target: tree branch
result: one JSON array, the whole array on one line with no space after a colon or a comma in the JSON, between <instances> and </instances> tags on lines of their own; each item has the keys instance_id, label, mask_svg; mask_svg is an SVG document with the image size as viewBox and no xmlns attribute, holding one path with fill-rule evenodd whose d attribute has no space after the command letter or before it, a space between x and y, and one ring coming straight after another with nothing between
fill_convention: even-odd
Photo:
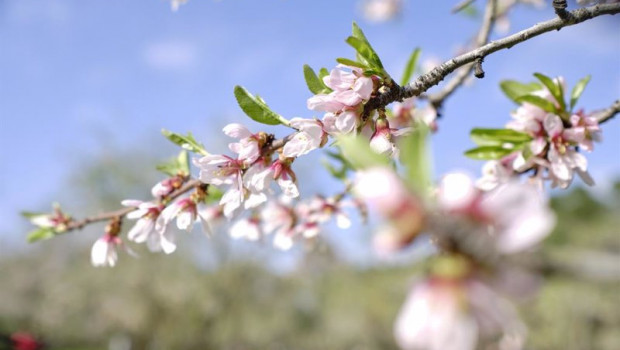
<instances>
[{"instance_id":1,"label":"tree branch","mask_svg":"<svg viewBox=\"0 0 620 350\"><path fill-rule=\"evenodd\" d=\"M614 102L610 107L598 113L597 113L596 117L597 117L599 123L603 123L609 120L615 116L616 114L620 113L620 99Z\"/></svg>"},{"instance_id":2,"label":"tree branch","mask_svg":"<svg viewBox=\"0 0 620 350\"><path fill-rule=\"evenodd\" d=\"M458 71L454 78L449 81L440 92L428 96L430 103L437 109L441 106L444 100L448 97L460 86L464 83L471 73L475 66L479 68L481 74L483 77L484 73L480 65L471 64ZM482 24L475 41L475 47L478 48L486 44L488 41L490 33L493 27L497 10L497 0L488 0L486 6Z\"/></svg>"},{"instance_id":3,"label":"tree branch","mask_svg":"<svg viewBox=\"0 0 620 350\"><path fill-rule=\"evenodd\" d=\"M569 12L570 16L565 20L558 18L542 22L522 31L498 40L493 41L483 46L456 57L435 68L428 73L421 76L407 86L401 87L395 84L374 97L365 105L364 112L370 112L378 108L382 108L390 103L414 96L418 96L439 83L448 75L463 66L501 50L506 49L540 35L548 32L577 24L602 15L613 15L620 12L620 2L611 4L602 4L580 9Z\"/></svg>"},{"instance_id":4,"label":"tree branch","mask_svg":"<svg viewBox=\"0 0 620 350\"><path fill-rule=\"evenodd\" d=\"M106 221L125 216L130 212L135 210L135 207L127 207L108 212L103 213L85 218L81 220L75 221L72 220L67 226L64 232L68 232L74 230L81 229L86 225L98 222ZM170 201L195 188L202 183L196 179L191 179L178 189L176 190L165 198Z\"/></svg>"}]
</instances>

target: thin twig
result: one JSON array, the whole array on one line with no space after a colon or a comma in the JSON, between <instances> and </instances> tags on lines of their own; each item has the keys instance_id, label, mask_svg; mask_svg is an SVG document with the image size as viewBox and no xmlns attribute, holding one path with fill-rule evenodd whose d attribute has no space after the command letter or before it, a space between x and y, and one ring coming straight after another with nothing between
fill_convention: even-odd
<instances>
[{"instance_id":1,"label":"thin twig","mask_svg":"<svg viewBox=\"0 0 620 350\"><path fill-rule=\"evenodd\" d=\"M452 13L457 13L461 11L476 1L474 0L464 0L454 6L451 10Z\"/></svg>"},{"instance_id":2,"label":"thin twig","mask_svg":"<svg viewBox=\"0 0 620 350\"><path fill-rule=\"evenodd\" d=\"M540 23L517 33L489 43L483 46L456 57L431 70L430 72L419 77L413 82L404 87L400 87L395 84L390 88L378 94L369 101L365 106L365 112L384 107L389 104L396 101L401 101L406 98L418 96L437 84L441 81L448 75L464 65L474 62L476 59L483 58L495 52L512 47L544 33L580 23L593 18L603 15L613 15L620 12L620 3L615 3L611 4L602 4L590 7L578 9L570 12L571 16L569 20L564 20L557 18Z\"/></svg>"},{"instance_id":3,"label":"thin twig","mask_svg":"<svg viewBox=\"0 0 620 350\"><path fill-rule=\"evenodd\" d=\"M603 123L609 120L615 116L616 114L620 113L620 99L614 102L610 107L602 111L597 114L597 118L599 123Z\"/></svg>"},{"instance_id":4,"label":"thin twig","mask_svg":"<svg viewBox=\"0 0 620 350\"><path fill-rule=\"evenodd\" d=\"M456 75L447 83L445 85L442 90L437 93L430 95L429 98L430 103L437 109L441 106L444 100L448 97L460 86L464 83L474 69L474 64L471 64L458 71ZM475 42L475 47L479 48L487 43L492 29L494 25L496 10L497 12L497 0L488 0L485 9L482 25L478 32ZM480 71L482 70L481 64L479 65ZM483 71L482 76L484 75Z\"/></svg>"}]
</instances>

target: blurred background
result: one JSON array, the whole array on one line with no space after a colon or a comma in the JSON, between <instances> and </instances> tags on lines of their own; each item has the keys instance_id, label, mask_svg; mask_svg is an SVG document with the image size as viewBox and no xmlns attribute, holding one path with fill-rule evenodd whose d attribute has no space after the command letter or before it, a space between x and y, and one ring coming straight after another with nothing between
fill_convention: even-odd
<instances>
[{"instance_id":1,"label":"blurred background","mask_svg":"<svg viewBox=\"0 0 620 350\"><path fill-rule=\"evenodd\" d=\"M181 133L192 131L211 153L225 152L227 141L220 131L228 122L246 122L255 132L264 127L252 123L239 111L231 91L237 83L260 95L277 111L288 118L314 116L305 107L309 93L303 80L302 65L333 68L336 57L351 57L353 51L344 43L353 20L358 21L393 76L398 77L412 49L422 47L422 62L446 61L463 47L479 28L479 17L474 10L451 15L455 1L404 1L400 12L385 22L367 14L361 1L285 1L191 0L173 12L169 1L0 0L0 291L0 333L28 332L56 349L393 349L392 324L409 286L422 267L413 263L429 251L423 242L400 258L387 261L374 257L369 246L370 228L358 224L346 231L327 230L318 245L281 253L266 245L230 241L224 231L209 240L197 232L181 240L181 250L170 256L151 254L137 246L139 260L122 254L115 269L94 269L89 263L89 248L104 228L99 226L27 247L24 239L30 225L18 215L21 210L48 211L53 200L78 217L114 208L124 198L148 198L150 187L163 177L154 170L154 164L176 153L177 148L159 135L161 127ZM620 123L617 118L603 126L604 141L587 158L597 187L583 189L578 181L569 192L553 192L559 225L540 251L558 265L537 298L523 303L521 313L530 327L531 349L620 349L620 299L615 267L620 266L620 183ZM564 76L570 86L589 73L593 77L578 106L590 110L604 108L620 95L620 21L609 15L544 35L485 59L486 77L458 91L446 104L433 143L435 174L461 168L477 177L481 163L465 158L461 153L472 146L467 134L473 126L502 127L514 106L498 89L500 79L530 80L533 72ZM316 165L323 156L319 150L295 164L303 195L332 194L342 189ZM510 14L510 33L554 16L551 6L517 6ZM282 137L288 130L266 128ZM492 39L507 33L494 32Z\"/></svg>"}]
</instances>

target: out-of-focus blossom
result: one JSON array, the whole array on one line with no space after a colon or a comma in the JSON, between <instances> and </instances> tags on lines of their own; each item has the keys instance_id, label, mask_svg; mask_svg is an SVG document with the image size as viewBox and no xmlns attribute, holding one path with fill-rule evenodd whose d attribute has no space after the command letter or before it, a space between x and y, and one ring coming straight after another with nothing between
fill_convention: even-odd
<instances>
[{"instance_id":1,"label":"out-of-focus blossom","mask_svg":"<svg viewBox=\"0 0 620 350\"><path fill-rule=\"evenodd\" d=\"M178 175L163 180L159 182L152 188L151 192L154 198L159 198L164 197L168 195L178 188L180 188L183 183L183 176Z\"/></svg>"},{"instance_id":2,"label":"out-of-focus blossom","mask_svg":"<svg viewBox=\"0 0 620 350\"><path fill-rule=\"evenodd\" d=\"M502 184L504 184L512 180L515 175L515 173L512 167L512 162L516 154L511 157L503 158L500 160L491 160L485 163L482 169L482 177L476 181L476 185L480 190L488 191L493 189Z\"/></svg>"},{"instance_id":3,"label":"out-of-focus blossom","mask_svg":"<svg viewBox=\"0 0 620 350\"><path fill-rule=\"evenodd\" d=\"M243 238L252 241L256 241L261 238L262 235L260 227L260 220L257 218L251 217L253 218L247 218L241 219L231 226L230 231L230 237L237 239Z\"/></svg>"},{"instance_id":4,"label":"out-of-focus blossom","mask_svg":"<svg viewBox=\"0 0 620 350\"><path fill-rule=\"evenodd\" d=\"M145 202L137 200L125 200L121 202L121 205L129 207L135 207L135 210L127 214L127 219L137 219L136 223L128 232L127 237L129 240L137 243L146 243L149 250L156 252L162 250L161 240L162 238L160 233L155 228L157 219L163 209L163 205L150 202Z\"/></svg>"},{"instance_id":5,"label":"out-of-focus blossom","mask_svg":"<svg viewBox=\"0 0 620 350\"><path fill-rule=\"evenodd\" d=\"M520 321L512 304L486 285L474 277L453 277L431 276L430 278L416 283L411 290L407 299L400 312L395 324L395 337L402 350L475 350L480 342L499 339L500 344L515 346L509 349L520 349L523 344L525 336L525 328Z\"/></svg>"},{"instance_id":6,"label":"out-of-focus blossom","mask_svg":"<svg viewBox=\"0 0 620 350\"><path fill-rule=\"evenodd\" d=\"M570 118L571 128L564 130L564 136L568 140L578 144L580 148L590 152L593 150L593 141L600 142L602 141L602 133L597 119L593 116L587 116L581 111L572 115Z\"/></svg>"},{"instance_id":7,"label":"out-of-focus blossom","mask_svg":"<svg viewBox=\"0 0 620 350\"><path fill-rule=\"evenodd\" d=\"M272 164L261 171L256 173L249 181L252 187L251 187L254 192L262 192L267 190L272 180L275 180L285 195L291 198L299 197L299 193L296 182L296 176L291 167L292 160L291 158L277 159Z\"/></svg>"},{"instance_id":8,"label":"out-of-focus blossom","mask_svg":"<svg viewBox=\"0 0 620 350\"><path fill-rule=\"evenodd\" d=\"M377 22L383 22L391 20L395 18L402 10L402 0L364 0L362 3L362 11L365 18L370 21Z\"/></svg>"},{"instance_id":9,"label":"out-of-focus blossom","mask_svg":"<svg viewBox=\"0 0 620 350\"><path fill-rule=\"evenodd\" d=\"M403 248L416 238L423 226L424 214L422 207L418 200L413 196L394 172L387 168L373 168L358 172L353 191L358 198L368 203L371 208L377 211L388 220L385 227L380 229L374 240L375 247L379 253L386 254Z\"/></svg>"},{"instance_id":10,"label":"out-of-focus blossom","mask_svg":"<svg viewBox=\"0 0 620 350\"><path fill-rule=\"evenodd\" d=\"M121 239L118 236L107 234L97 240L93 245L91 251L91 262L93 266L98 267L105 266L114 267L118 259L117 247L121 245L122 243Z\"/></svg>"},{"instance_id":11,"label":"out-of-focus blossom","mask_svg":"<svg viewBox=\"0 0 620 350\"><path fill-rule=\"evenodd\" d=\"M178 11L179 7L184 4L187 3L188 0L172 0L170 1L171 5L171 10L174 12Z\"/></svg>"},{"instance_id":12,"label":"out-of-focus blossom","mask_svg":"<svg viewBox=\"0 0 620 350\"><path fill-rule=\"evenodd\" d=\"M440 207L449 213L455 215L461 215L471 221L478 223L495 243L498 250L503 253L515 253L530 248L539 242L550 233L555 223L555 217L542 198L540 193L532 186L515 182L510 182L497 187L493 191L483 192L475 187L473 182L467 175L459 173L445 175L441 182L437 197Z\"/></svg>"}]
</instances>

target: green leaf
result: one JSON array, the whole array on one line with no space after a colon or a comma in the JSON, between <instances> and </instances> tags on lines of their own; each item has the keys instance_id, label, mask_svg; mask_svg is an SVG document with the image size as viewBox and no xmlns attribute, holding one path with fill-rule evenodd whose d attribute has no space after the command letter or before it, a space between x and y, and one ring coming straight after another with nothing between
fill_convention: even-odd
<instances>
[{"instance_id":1,"label":"green leaf","mask_svg":"<svg viewBox=\"0 0 620 350\"><path fill-rule=\"evenodd\" d=\"M319 78L322 81L324 77L329 75L329 71L325 68L324 67L319 70L319 75L318 73Z\"/></svg>"},{"instance_id":2,"label":"green leaf","mask_svg":"<svg viewBox=\"0 0 620 350\"><path fill-rule=\"evenodd\" d=\"M44 228L39 228L28 233L27 238L27 242L32 243L41 240L49 239L55 236L55 233L53 228L48 228L42 227Z\"/></svg>"},{"instance_id":3,"label":"green leaf","mask_svg":"<svg viewBox=\"0 0 620 350\"><path fill-rule=\"evenodd\" d=\"M416 48L412 53L410 56L408 61L405 67L400 83L401 86L404 86L409 83L415 71L419 57L421 52L421 48Z\"/></svg>"},{"instance_id":4,"label":"green leaf","mask_svg":"<svg viewBox=\"0 0 620 350\"><path fill-rule=\"evenodd\" d=\"M219 202L223 195L223 192L217 187L210 185L207 191L207 196L205 200L207 204L215 203Z\"/></svg>"},{"instance_id":5,"label":"green leaf","mask_svg":"<svg viewBox=\"0 0 620 350\"><path fill-rule=\"evenodd\" d=\"M168 139L172 142L180 146L186 150L204 155L210 155L205 149L203 145L196 140L193 136L191 132L184 136L167 130L162 128L162 134Z\"/></svg>"},{"instance_id":6,"label":"green leaf","mask_svg":"<svg viewBox=\"0 0 620 350\"><path fill-rule=\"evenodd\" d=\"M574 87L571 93L570 105L570 109L572 110L576 104L581 95L585 89L591 78L590 74L580 80Z\"/></svg>"},{"instance_id":7,"label":"green leaf","mask_svg":"<svg viewBox=\"0 0 620 350\"><path fill-rule=\"evenodd\" d=\"M363 32L355 22L353 22L352 27L352 37L347 38L347 43L354 47L368 62L375 66L372 68L379 68L382 72L384 69L382 63L377 54L370 44ZM358 46L362 49L361 51L356 47ZM351 38L355 38L349 42Z\"/></svg>"},{"instance_id":8,"label":"green leaf","mask_svg":"<svg viewBox=\"0 0 620 350\"><path fill-rule=\"evenodd\" d=\"M322 80L318 77L314 71L309 65L306 64L303 66L303 70L306 83L310 91L314 94L329 94L332 90L326 86Z\"/></svg>"},{"instance_id":9,"label":"green leaf","mask_svg":"<svg viewBox=\"0 0 620 350\"><path fill-rule=\"evenodd\" d=\"M561 110L565 110L565 104L562 87L554 82L551 78L540 73L534 73L534 76L541 81L541 82L549 91L555 99L560 105Z\"/></svg>"},{"instance_id":10,"label":"green leaf","mask_svg":"<svg viewBox=\"0 0 620 350\"><path fill-rule=\"evenodd\" d=\"M359 136L353 135L343 135L338 137L337 138L337 143L341 149L343 155L347 162L355 169L363 169L375 166L390 166L390 161L387 157L374 152L370 147L368 140Z\"/></svg>"},{"instance_id":11,"label":"green leaf","mask_svg":"<svg viewBox=\"0 0 620 350\"><path fill-rule=\"evenodd\" d=\"M45 216L49 216L49 214L42 213L38 213L32 212L23 211L19 214L22 216L30 220L34 219L38 217Z\"/></svg>"},{"instance_id":12,"label":"green leaf","mask_svg":"<svg viewBox=\"0 0 620 350\"><path fill-rule=\"evenodd\" d=\"M252 119L260 123L271 125L283 124L288 126L289 122L285 118L271 110L261 98L257 96L256 97L251 94L244 88L240 86L235 86L234 90L234 94L241 109Z\"/></svg>"},{"instance_id":13,"label":"green leaf","mask_svg":"<svg viewBox=\"0 0 620 350\"><path fill-rule=\"evenodd\" d=\"M532 92L543 89L541 85L537 83L533 83L525 84L512 80L505 80L500 83L500 87L507 97L517 103L517 99L522 96L530 94Z\"/></svg>"},{"instance_id":14,"label":"green leaf","mask_svg":"<svg viewBox=\"0 0 620 350\"><path fill-rule=\"evenodd\" d=\"M345 58L337 58L336 61L347 66L357 67L358 68L364 69L368 69L370 68L366 65L362 63L358 62Z\"/></svg>"},{"instance_id":15,"label":"green leaf","mask_svg":"<svg viewBox=\"0 0 620 350\"><path fill-rule=\"evenodd\" d=\"M383 71L383 66L378 56L370 46L368 43L357 38L352 36L351 36L346 39L347 43L355 49L364 60L368 63L371 68L376 68Z\"/></svg>"},{"instance_id":16,"label":"green leaf","mask_svg":"<svg viewBox=\"0 0 620 350\"><path fill-rule=\"evenodd\" d=\"M400 154L400 160L404 166L406 171L406 179L409 185L418 193L424 195L428 194L432 184L431 180L432 176L431 171L431 165L428 146L429 127L422 123L417 123L413 132L402 139L399 144Z\"/></svg>"},{"instance_id":17,"label":"green leaf","mask_svg":"<svg viewBox=\"0 0 620 350\"><path fill-rule=\"evenodd\" d=\"M190 171L189 160L189 155L187 151L183 149L179 155L170 161L165 163L159 164L156 167L156 169L170 176L182 175L185 176L189 175Z\"/></svg>"},{"instance_id":18,"label":"green leaf","mask_svg":"<svg viewBox=\"0 0 620 350\"><path fill-rule=\"evenodd\" d=\"M557 114L559 112L554 104L550 101L546 99L539 96L533 95L525 95L518 98L516 102L524 103L524 102L532 104L548 112Z\"/></svg>"},{"instance_id":19,"label":"green leaf","mask_svg":"<svg viewBox=\"0 0 620 350\"><path fill-rule=\"evenodd\" d=\"M495 145L500 146L505 143L509 143L516 144L530 141L533 139L527 134L509 129L499 129L477 128L471 129L470 135L471 139L477 144L481 146L488 146Z\"/></svg>"},{"instance_id":20,"label":"green leaf","mask_svg":"<svg viewBox=\"0 0 620 350\"><path fill-rule=\"evenodd\" d=\"M499 159L509 154L515 150L513 149L509 149L503 148L499 146L483 146L468 150L465 153L466 156L473 159L482 160L492 160Z\"/></svg>"}]
</instances>

